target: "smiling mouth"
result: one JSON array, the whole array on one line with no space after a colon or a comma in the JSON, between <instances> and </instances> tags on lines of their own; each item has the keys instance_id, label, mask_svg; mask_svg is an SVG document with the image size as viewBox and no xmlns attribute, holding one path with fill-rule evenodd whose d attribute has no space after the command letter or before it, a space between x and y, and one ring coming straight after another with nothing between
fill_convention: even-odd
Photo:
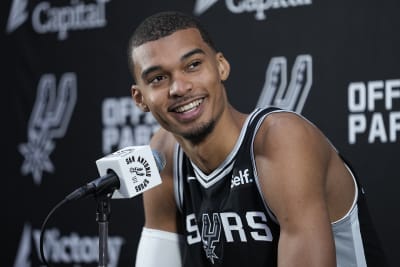
<instances>
[{"instance_id":1,"label":"smiling mouth","mask_svg":"<svg viewBox=\"0 0 400 267\"><path fill-rule=\"evenodd\" d=\"M198 107L203 101L203 99L199 99L185 105L175 108L174 111L178 113L182 113L190 111Z\"/></svg>"}]
</instances>

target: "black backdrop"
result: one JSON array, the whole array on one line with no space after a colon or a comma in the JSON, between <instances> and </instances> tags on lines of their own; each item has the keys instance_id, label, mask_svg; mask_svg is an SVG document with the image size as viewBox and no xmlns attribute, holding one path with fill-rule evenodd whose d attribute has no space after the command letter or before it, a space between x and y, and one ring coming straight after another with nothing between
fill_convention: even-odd
<instances>
[{"instance_id":1,"label":"black backdrop","mask_svg":"<svg viewBox=\"0 0 400 267\"><path fill-rule=\"evenodd\" d=\"M157 11L174 9L194 14L208 27L217 44L231 63L232 72L227 84L230 101L242 111L249 112L257 105L277 104L300 112L322 129L339 150L351 161L359 173L368 195L372 214L392 266L398 266L396 242L399 238L398 226L399 180L398 170L400 127L400 22L398 18L400 3L395 0L314 1L310 0L217 0L131 1L99 0L95 1L75 0L43 1L14 0L1 2L1 100L3 163L2 218L3 240L2 266L26 267L40 265L38 260L40 227L51 209L68 194L78 187L98 176L95 160L123 146L146 144L157 125L152 117L139 111L130 100L130 86L132 82L127 66L126 49L128 39L132 31L143 18ZM98 230L96 219L96 202L92 197L65 204L50 217L45 238L45 249L49 260L59 266L97 266ZM112 200L109 230L110 266L133 266L143 218L141 196L132 199Z\"/></svg>"}]
</instances>

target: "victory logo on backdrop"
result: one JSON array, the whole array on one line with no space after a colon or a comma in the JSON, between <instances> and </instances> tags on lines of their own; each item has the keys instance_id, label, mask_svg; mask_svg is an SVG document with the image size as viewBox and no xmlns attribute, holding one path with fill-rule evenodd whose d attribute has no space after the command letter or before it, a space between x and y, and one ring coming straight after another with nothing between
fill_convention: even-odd
<instances>
[{"instance_id":1,"label":"victory logo on backdrop","mask_svg":"<svg viewBox=\"0 0 400 267\"><path fill-rule=\"evenodd\" d=\"M299 55L296 59L291 71L290 81L288 85L288 74L287 59L284 57L276 57L272 58L266 71L265 83L259 98L257 105L257 107L275 106L283 109L292 110L296 112L301 113L313 82L312 69L312 57L309 55Z\"/></svg>"},{"instance_id":2,"label":"victory logo on backdrop","mask_svg":"<svg viewBox=\"0 0 400 267\"><path fill-rule=\"evenodd\" d=\"M63 137L67 129L77 98L77 79L75 73L64 73L61 78L58 87L56 85L56 77L52 74L44 74L39 81L36 99L29 121L28 130L28 142L19 145L19 151L25 158L20 172L24 175L32 174L35 183L40 185L44 171L50 172L54 172L54 167L49 157L55 147L54 139Z\"/></svg>"},{"instance_id":3,"label":"victory logo on backdrop","mask_svg":"<svg viewBox=\"0 0 400 267\"><path fill-rule=\"evenodd\" d=\"M49 262L53 263L57 266L93 266L98 262L99 250L99 238L96 236L89 236L74 232L67 234L62 233L59 228L53 228L47 230L44 235L44 252L45 256ZM40 237L40 229L34 229L30 222L26 222L23 228L19 244L14 263L14 267L20 267L43 266L39 265ZM123 236L109 236L107 245L109 262L108 263L110 267L117 267L119 262L122 248L126 242Z\"/></svg>"}]
</instances>

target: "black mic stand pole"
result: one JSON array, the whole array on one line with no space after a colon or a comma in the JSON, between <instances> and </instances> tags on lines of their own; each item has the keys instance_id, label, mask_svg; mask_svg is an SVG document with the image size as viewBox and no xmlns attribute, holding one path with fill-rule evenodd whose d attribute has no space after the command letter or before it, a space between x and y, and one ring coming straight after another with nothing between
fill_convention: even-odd
<instances>
[{"instance_id":1,"label":"black mic stand pole","mask_svg":"<svg viewBox=\"0 0 400 267\"><path fill-rule=\"evenodd\" d=\"M96 199L97 203L96 221L98 222L99 229L98 227L99 233L99 263L98 267L106 267L108 263L108 224L111 211L110 204L110 199L112 194L105 194L99 195Z\"/></svg>"}]
</instances>

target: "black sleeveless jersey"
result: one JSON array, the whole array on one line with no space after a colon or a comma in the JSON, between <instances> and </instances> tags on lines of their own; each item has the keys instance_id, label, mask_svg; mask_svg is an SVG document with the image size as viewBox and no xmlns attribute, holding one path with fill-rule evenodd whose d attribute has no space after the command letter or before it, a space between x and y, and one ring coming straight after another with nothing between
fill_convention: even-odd
<instances>
[{"instance_id":1,"label":"black sleeveless jersey","mask_svg":"<svg viewBox=\"0 0 400 267\"><path fill-rule=\"evenodd\" d=\"M174 181L176 202L181 215L186 241L185 254L183 258L184 266L191 267L210 266L239 267L243 266L262 267L268 267L277 266L277 251L279 236L279 226L276 219L263 199L259 185L253 150L253 142L258 129L266 116L272 112L288 112L275 108L268 108L254 110L247 118L234 148L222 164L210 174L205 174L194 164L188 158L178 144L174 156ZM368 217L362 189L350 168L345 164L353 176L356 187L356 194L353 205L347 214L337 222L332 223L336 249L337 266L367 266L366 261L371 266L387 266L381 259L382 252Z\"/></svg>"},{"instance_id":2,"label":"black sleeveless jersey","mask_svg":"<svg viewBox=\"0 0 400 267\"><path fill-rule=\"evenodd\" d=\"M178 146L175 152L175 189L178 206L183 215L187 245L184 266L192 267L199 266L276 266L277 254L277 243L279 239L279 228L268 213L258 188L255 177L255 160L253 156L253 139L258 120L264 112L258 112L252 114L247 118L235 147L223 163L210 174L206 175L190 161Z\"/></svg>"}]
</instances>

